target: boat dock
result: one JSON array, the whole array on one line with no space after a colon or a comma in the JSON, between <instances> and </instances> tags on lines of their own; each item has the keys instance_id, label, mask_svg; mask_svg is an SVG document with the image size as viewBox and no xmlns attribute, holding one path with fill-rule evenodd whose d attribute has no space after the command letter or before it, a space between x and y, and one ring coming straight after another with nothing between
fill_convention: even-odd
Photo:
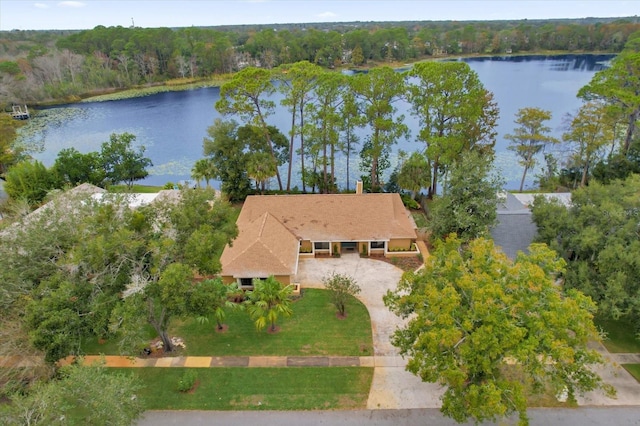
<instances>
[{"instance_id":1,"label":"boat dock","mask_svg":"<svg viewBox=\"0 0 640 426\"><path fill-rule=\"evenodd\" d=\"M30 118L30 114L26 105L24 105L24 109L20 106L15 106L14 104L13 109L11 114L14 119L23 120L29 119Z\"/></svg>"}]
</instances>

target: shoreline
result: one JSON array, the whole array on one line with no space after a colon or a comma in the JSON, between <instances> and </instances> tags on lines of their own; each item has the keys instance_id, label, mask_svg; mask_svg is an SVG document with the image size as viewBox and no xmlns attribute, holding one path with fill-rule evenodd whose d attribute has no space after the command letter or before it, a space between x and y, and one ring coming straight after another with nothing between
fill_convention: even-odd
<instances>
[{"instance_id":1,"label":"shoreline","mask_svg":"<svg viewBox=\"0 0 640 426\"><path fill-rule=\"evenodd\" d=\"M219 87L233 77L234 73L219 75L201 78L172 79L162 83L143 85L125 89L107 88L80 95L71 99L54 100L50 102L37 103L33 106L48 107L67 105L77 103L104 102L127 99L134 99L161 93L194 90L201 88ZM503 58L516 57L549 57L571 55L615 55L619 53L602 51L572 51L542 51L538 52L526 52L494 54L486 53L451 55L442 55L423 58L412 62L373 63L363 66L342 66L329 71L339 72L348 71L364 71L383 66L389 66L395 69L404 69L412 67L414 64L432 61L453 60L472 58L490 58L499 57Z\"/></svg>"}]
</instances>

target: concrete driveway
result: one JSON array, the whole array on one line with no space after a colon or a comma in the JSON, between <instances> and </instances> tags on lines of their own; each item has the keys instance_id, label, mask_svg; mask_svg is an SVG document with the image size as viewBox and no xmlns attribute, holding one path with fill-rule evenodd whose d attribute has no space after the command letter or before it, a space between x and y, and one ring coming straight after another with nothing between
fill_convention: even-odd
<instances>
[{"instance_id":1,"label":"concrete driveway","mask_svg":"<svg viewBox=\"0 0 640 426\"><path fill-rule=\"evenodd\" d=\"M402 275L402 270L384 261L362 258L357 254L346 254L338 258L321 258L301 259L295 281L308 288L324 288L323 279L335 272L353 277L361 288L361 292L357 296L367 308L371 319L374 350L374 376L367 405L367 409L392 409L437 408L441 406L440 397L444 390L438 385L426 383L405 370L406 362L399 354L398 350L391 343L390 339L395 330L404 324L404 321L388 310L381 299L388 290L394 290Z\"/></svg>"}]
</instances>

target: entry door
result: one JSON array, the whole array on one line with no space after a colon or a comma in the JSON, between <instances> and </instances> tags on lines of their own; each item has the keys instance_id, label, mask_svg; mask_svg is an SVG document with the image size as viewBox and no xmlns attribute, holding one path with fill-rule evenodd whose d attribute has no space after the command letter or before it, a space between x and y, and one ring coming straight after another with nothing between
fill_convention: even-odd
<instances>
[{"instance_id":1,"label":"entry door","mask_svg":"<svg viewBox=\"0 0 640 426\"><path fill-rule=\"evenodd\" d=\"M344 253L357 252L357 243L355 242L342 242L341 245L341 252Z\"/></svg>"}]
</instances>

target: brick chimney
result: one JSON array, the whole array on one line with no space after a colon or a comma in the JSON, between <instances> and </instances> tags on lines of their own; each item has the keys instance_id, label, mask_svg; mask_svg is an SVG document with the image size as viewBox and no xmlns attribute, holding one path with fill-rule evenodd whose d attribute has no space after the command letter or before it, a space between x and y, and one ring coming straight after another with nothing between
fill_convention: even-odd
<instances>
[{"instance_id":1,"label":"brick chimney","mask_svg":"<svg viewBox=\"0 0 640 426\"><path fill-rule=\"evenodd\" d=\"M356 194L363 194L363 182L361 181L357 181L356 184Z\"/></svg>"}]
</instances>

